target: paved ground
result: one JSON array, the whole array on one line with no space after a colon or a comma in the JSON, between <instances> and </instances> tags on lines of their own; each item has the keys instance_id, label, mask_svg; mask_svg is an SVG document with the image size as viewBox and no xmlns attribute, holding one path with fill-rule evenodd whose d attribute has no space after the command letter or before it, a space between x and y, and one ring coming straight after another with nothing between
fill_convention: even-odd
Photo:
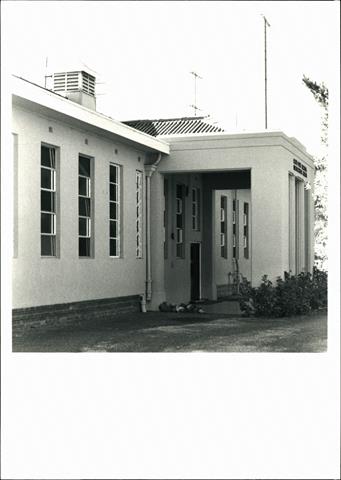
<instances>
[{"instance_id":1,"label":"paved ground","mask_svg":"<svg viewBox=\"0 0 341 480\"><path fill-rule=\"evenodd\" d=\"M64 326L30 328L23 334L13 336L13 352L191 352L195 351L210 352L322 352L327 350L327 312L321 312L306 316L278 319L268 319L228 317L221 314L183 314L150 312L146 314L123 315L106 318L96 318Z\"/></svg>"}]
</instances>

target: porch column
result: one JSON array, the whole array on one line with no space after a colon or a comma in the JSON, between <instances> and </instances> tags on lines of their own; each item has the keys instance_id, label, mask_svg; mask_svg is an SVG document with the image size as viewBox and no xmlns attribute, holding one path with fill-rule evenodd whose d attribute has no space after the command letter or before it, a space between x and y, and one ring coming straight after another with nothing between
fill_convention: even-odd
<instances>
[{"instance_id":1,"label":"porch column","mask_svg":"<svg viewBox=\"0 0 341 480\"><path fill-rule=\"evenodd\" d=\"M288 171L284 169L280 170L277 163L269 161L251 169L251 202L252 206L251 225L252 230L251 259L251 280L253 286L258 286L263 275L267 275L272 282L276 281L277 276L283 276L284 271L288 270L289 249L288 240L289 199L288 198Z\"/></svg>"},{"instance_id":2,"label":"porch column","mask_svg":"<svg viewBox=\"0 0 341 480\"><path fill-rule=\"evenodd\" d=\"M150 251L149 251L151 267L151 299L147 305L147 309L152 310L158 310L158 306L166 299L165 289L164 241L164 224L163 220L164 210L164 196L163 192L164 184L164 179L162 174L158 173L158 171L155 171L149 179L150 183ZM147 178L149 175L148 166L145 167Z\"/></svg>"},{"instance_id":3,"label":"porch column","mask_svg":"<svg viewBox=\"0 0 341 480\"><path fill-rule=\"evenodd\" d=\"M295 257L296 259L295 246L296 231L295 224L295 176L289 172L289 233L289 270L292 274L296 274L296 264Z\"/></svg>"},{"instance_id":4,"label":"porch column","mask_svg":"<svg viewBox=\"0 0 341 480\"><path fill-rule=\"evenodd\" d=\"M215 221L215 213L214 209L215 203L215 193L205 181L203 184L203 210L202 243L203 246L202 251L202 297L207 298L212 300L216 299L216 291L214 265L215 265L214 250L215 241L214 237L215 227L214 229Z\"/></svg>"},{"instance_id":5,"label":"porch column","mask_svg":"<svg viewBox=\"0 0 341 480\"><path fill-rule=\"evenodd\" d=\"M309 251L308 254L308 261L307 263L308 271L312 273L314 264L314 244L315 240L314 235L314 201L313 188L309 189L311 190L306 191L307 194L308 210L307 214L309 219L307 227L308 231L308 236L307 243Z\"/></svg>"},{"instance_id":6,"label":"porch column","mask_svg":"<svg viewBox=\"0 0 341 480\"><path fill-rule=\"evenodd\" d=\"M305 244L304 205L304 184L302 180L295 178L296 202L296 264L296 274L298 274L304 269L305 265Z\"/></svg>"},{"instance_id":7,"label":"porch column","mask_svg":"<svg viewBox=\"0 0 341 480\"><path fill-rule=\"evenodd\" d=\"M313 268L312 262L311 235L311 195L311 190L304 190L304 203L305 225L305 244L304 248L305 252L305 272L312 272L312 266Z\"/></svg>"}]
</instances>

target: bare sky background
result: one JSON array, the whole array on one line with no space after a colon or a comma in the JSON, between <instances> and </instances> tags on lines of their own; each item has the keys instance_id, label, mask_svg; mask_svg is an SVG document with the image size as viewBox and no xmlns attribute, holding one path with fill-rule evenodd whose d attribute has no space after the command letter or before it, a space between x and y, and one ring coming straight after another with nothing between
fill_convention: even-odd
<instances>
[{"instance_id":1,"label":"bare sky background","mask_svg":"<svg viewBox=\"0 0 341 480\"><path fill-rule=\"evenodd\" d=\"M43 85L46 71L45 64L48 57L48 73L86 65L96 72L99 111L119 120L153 118L168 118L193 115L194 81L189 72L194 70L204 78L198 81L197 103L205 116L209 114L229 131L264 129L264 27L262 13L266 16L271 26L268 30L268 128L279 129L298 138L312 154L319 154L320 132L320 112L311 94L302 82L303 73L318 82L332 83L338 64L338 17L334 2L107 2L42 2L7 2L3 19L5 23L9 71Z\"/></svg>"}]
</instances>

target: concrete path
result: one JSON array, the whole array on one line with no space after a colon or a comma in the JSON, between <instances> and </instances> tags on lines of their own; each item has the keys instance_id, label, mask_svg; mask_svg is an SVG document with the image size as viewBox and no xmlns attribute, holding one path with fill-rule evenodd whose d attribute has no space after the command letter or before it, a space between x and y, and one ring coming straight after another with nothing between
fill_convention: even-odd
<instances>
[{"instance_id":1,"label":"concrete path","mask_svg":"<svg viewBox=\"0 0 341 480\"><path fill-rule=\"evenodd\" d=\"M23 334L13 335L13 352L19 352L324 352L327 348L327 313L316 313L311 315L279 319L269 319L230 317L217 314L185 314L150 312L146 314L122 315L104 319L98 318L57 327L38 327L29 329Z\"/></svg>"}]
</instances>

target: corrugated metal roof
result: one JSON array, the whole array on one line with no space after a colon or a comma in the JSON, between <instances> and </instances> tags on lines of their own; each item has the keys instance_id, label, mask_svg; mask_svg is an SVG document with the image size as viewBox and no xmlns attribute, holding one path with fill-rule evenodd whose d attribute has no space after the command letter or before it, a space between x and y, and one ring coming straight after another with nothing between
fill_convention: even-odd
<instances>
[{"instance_id":1,"label":"corrugated metal roof","mask_svg":"<svg viewBox=\"0 0 341 480\"><path fill-rule=\"evenodd\" d=\"M222 128L210 122L209 117L182 117L184 118L148 120L134 120L121 122L131 127L152 136L169 135L190 134L194 133L199 134L204 133L225 132Z\"/></svg>"}]
</instances>

